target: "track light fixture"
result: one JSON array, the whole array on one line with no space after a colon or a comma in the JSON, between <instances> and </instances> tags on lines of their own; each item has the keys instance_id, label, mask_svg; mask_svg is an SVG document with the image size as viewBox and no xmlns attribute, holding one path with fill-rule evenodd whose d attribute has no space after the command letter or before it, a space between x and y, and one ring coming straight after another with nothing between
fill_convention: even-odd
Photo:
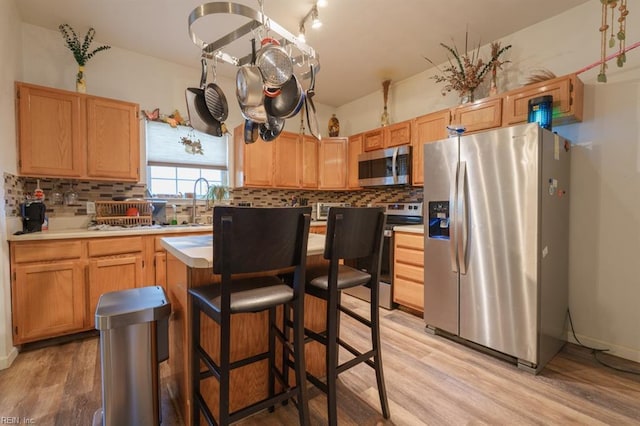
<instances>
[{"instance_id":1,"label":"track light fixture","mask_svg":"<svg viewBox=\"0 0 640 426\"><path fill-rule=\"evenodd\" d=\"M320 20L318 15L318 11L316 6L315 5L311 12L312 22L312 28L316 29L322 26L322 22Z\"/></svg>"},{"instance_id":2,"label":"track light fixture","mask_svg":"<svg viewBox=\"0 0 640 426\"><path fill-rule=\"evenodd\" d=\"M328 4L328 0L318 0L300 22L298 39L305 43L306 37L305 24L309 19L311 22L311 27L315 29L320 28L322 25L318 12L318 7L324 7Z\"/></svg>"}]
</instances>

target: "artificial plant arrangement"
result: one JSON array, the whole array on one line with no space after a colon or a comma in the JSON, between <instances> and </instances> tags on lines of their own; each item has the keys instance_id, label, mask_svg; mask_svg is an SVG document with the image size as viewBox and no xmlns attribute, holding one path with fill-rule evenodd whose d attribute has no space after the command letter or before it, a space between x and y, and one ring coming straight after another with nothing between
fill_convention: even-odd
<instances>
[{"instance_id":1,"label":"artificial plant arrangement","mask_svg":"<svg viewBox=\"0 0 640 426\"><path fill-rule=\"evenodd\" d=\"M87 90L84 81L84 67L89 59L90 59L97 53L111 48L111 46L106 45L100 46L90 51L88 51L95 35L95 29L91 26L85 35L82 43L71 26L67 24L61 24L58 28L64 38L68 48L70 49L79 67L76 79L77 90L83 92Z\"/></svg>"},{"instance_id":2,"label":"artificial plant arrangement","mask_svg":"<svg viewBox=\"0 0 640 426\"><path fill-rule=\"evenodd\" d=\"M225 185L211 185L207 193L207 199L210 207L214 205L216 201L221 201L227 199L230 191L229 187Z\"/></svg>"},{"instance_id":3,"label":"artificial plant arrangement","mask_svg":"<svg viewBox=\"0 0 640 426\"><path fill-rule=\"evenodd\" d=\"M185 150L187 153L204 155L204 153L201 142L198 138L197 140L195 133L193 129L191 129L186 136L182 136L179 141L179 142L185 146Z\"/></svg>"},{"instance_id":4,"label":"artificial plant arrangement","mask_svg":"<svg viewBox=\"0 0 640 426\"><path fill-rule=\"evenodd\" d=\"M480 56L480 42L474 51L469 54L467 49L468 43L468 33L466 33L465 40L465 52L461 54L454 42L453 47L440 42L440 45L448 51L451 56L448 57L449 64L442 69L428 58L424 57L432 65L442 74L431 76L438 83L444 82L446 83L442 90L443 97L447 93L453 90L457 91L460 97L469 101L473 101L474 93L475 89L481 84L489 71L499 68L504 62L499 61L500 56L512 46L510 45L499 47L491 53L491 58L486 63Z\"/></svg>"}]
</instances>

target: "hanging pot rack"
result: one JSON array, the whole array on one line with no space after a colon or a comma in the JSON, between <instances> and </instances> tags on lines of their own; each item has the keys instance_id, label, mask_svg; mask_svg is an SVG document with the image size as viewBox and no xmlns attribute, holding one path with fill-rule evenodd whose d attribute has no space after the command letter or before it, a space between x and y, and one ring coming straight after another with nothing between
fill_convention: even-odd
<instances>
[{"instance_id":1,"label":"hanging pot rack","mask_svg":"<svg viewBox=\"0 0 640 426\"><path fill-rule=\"evenodd\" d=\"M250 63L252 58L251 53L241 57L236 57L222 50L229 44L250 33L263 28L276 34L283 40L283 44L290 44L294 46L301 52L300 56L292 57L293 62L299 64L308 61L312 62L317 73L319 69L319 57L316 51L263 13L245 5L231 2L209 2L196 7L190 14L188 18L189 34L195 45L202 49L202 55L209 59L217 59L237 67ZM195 34L192 27L194 22L205 16L216 14L231 14L245 17L251 20L213 42L206 42ZM311 73L305 73L303 78L309 77ZM262 1L259 2L262 10Z\"/></svg>"}]
</instances>

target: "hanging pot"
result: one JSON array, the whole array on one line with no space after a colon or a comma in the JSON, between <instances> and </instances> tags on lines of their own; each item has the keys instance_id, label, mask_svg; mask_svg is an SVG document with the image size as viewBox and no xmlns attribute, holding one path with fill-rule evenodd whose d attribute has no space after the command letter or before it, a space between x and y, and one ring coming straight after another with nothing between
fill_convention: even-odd
<instances>
[{"instance_id":1,"label":"hanging pot","mask_svg":"<svg viewBox=\"0 0 640 426\"><path fill-rule=\"evenodd\" d=\"M255 143L258 138L259 125L248 119L245 119L244 128L244 141L246 144Z\"/></svg>"},{"instance_id":2,"label":"hanging pot","mask_svg":"<svg viewBox=\"0 0 640 426\"><path fill-rule=\"evenodd\" d=\"M252 63L250 64L241 66L238 70L236 78L236 95L240 106L241 112L244 118L258 123L262 123L266 122L266 113L264 110L264 95L262 77L258 68L253 64L255 60L255 40L252 39Z\"/></svg>"},{"instance_id":3,"label":"hanging pot","mask_svg":"<svg viewBox=\"0 0 640 426\"><path fill-rule=\"evenodd\" d=\"M280 118L290 118L297 114L300 110L304 101L304 92L295 75L292 75L288 81L282 86L280 95L275 97L266 97L263 104L268 115Z\"/></svg>"},{"instance_id":4,"label":"hanging pot","mask_svg":"<svg viewBox=\"0 0 640 426\"><path fill-rule=\"evenodd\" d=\"M271 89L275 89L279 88L288 81L293 73L293 64L291 58L287 52L280 46L278 41L272 38L264 38L261 43L262 47L258 53L256 59L256 63L261 73L263 82L266 88Z\"/></svg>"},{"instance_id":5,"label":"hanging pot","mask_svg":"<svg viewBox=\"0 0 640 426\"><path fill-rule=\"evenodd\" d=\"M207 107L204 94L204 90L206 82L207 72L206 65L206 61L203 57L201 60L202 68L201 79L199 88L187 88L185 94L187 109L191 126L198 131L219 137L223 134L220 122L212 116Z\"/></svg>"},{"instance_id":6,"label":"hanging pot","mask_svg":"<svg viewBox=\"0 0 640 426\"><path fill-rule=\"evenodd\" d=\"M264 141L269 142L275 140L280 134L284 128L285 123L285 119L269 116L266 123L260 124L259 131L260 136Z\"/></svg>"}]
</instances>

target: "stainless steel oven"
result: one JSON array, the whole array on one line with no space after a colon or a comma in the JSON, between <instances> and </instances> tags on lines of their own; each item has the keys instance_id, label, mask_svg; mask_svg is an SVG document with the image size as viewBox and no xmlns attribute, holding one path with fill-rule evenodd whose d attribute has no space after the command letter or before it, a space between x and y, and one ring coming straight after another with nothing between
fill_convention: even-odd
<instances>
[{"instance_id":1,"label":"stainless steel oven","mask_svg":"<svg viewBox=\"0 0 640 426\"><path fill-rule=\"evenodd\" d=\"M401 225L423 224L422 207L422 203L378 203L373 206L385 207L386 223L382 251L379 287L379 306L388 309L392 309L396 306L393 301L393 266L394 262L393 249L394 245L393 236L393 227ZM370 289L365 286L359 286L344 290L345 294L346 293L364 300L370 301Z\"/></svg>"}]
</instances>

